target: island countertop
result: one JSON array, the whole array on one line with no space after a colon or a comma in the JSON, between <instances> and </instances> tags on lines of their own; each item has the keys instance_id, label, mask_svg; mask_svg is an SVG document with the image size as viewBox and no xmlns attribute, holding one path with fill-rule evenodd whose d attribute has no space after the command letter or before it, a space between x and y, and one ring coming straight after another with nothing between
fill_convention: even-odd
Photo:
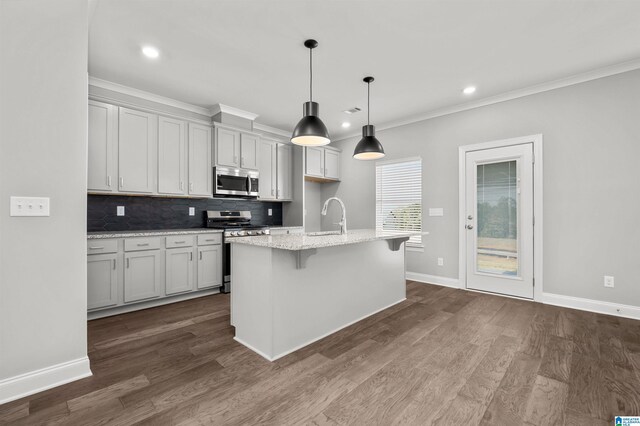
<instances>
[{"instance_id":1,"label":"island countertop","mask_svg":"<svg viewBox=\"0 0 640 426\"><path fill-rule=\"evenodd\" d=\"M296 251L337 246L347 245L379 240L389 240L401 238L406 238L419 234L415 233L397 233L383 232L372 229L360 229L356 230L351 230L342 235L336 234L312 235L308 233L304 234L271 235L255 236L247 236L236 238L227 238L226 241L237 244L251 245L276 249Z\"/></svg>"}]
</instances>

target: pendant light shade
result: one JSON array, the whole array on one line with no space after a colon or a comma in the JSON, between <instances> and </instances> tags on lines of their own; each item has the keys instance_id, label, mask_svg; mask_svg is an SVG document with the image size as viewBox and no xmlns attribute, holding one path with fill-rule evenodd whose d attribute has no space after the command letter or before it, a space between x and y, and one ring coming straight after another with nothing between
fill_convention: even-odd
<instances>
[{"instance_id":1,"label":"pendant light shade","mask_svg":"<svg viewBox=\"0 0 640 426\"><path fill-rule=\"evenodd\" d=\"M304 42L305 47L309 48L310 56L310 100L303 105L303 118L299 121L294 130L291 138L291 142L297 145L306 146L320 146L330 144L330 139L328 131L325 125L319 117L319 104L312 101L312 85L313 81L312 54L312 50L318 46L318 42L314 40L310 39Z\"/></svg>"},{"instance_id":2,"label":"pendant light shade","mask_svg":"<svg viewBox=\"0 0 640 426\"><path fill-rule=\"evenodd\" d=\"M381 143L375 136L375 127L369 123L370 109L370 83L374 81L374 77L366 77L362 80L367 83L368 92L367 115L367 125L363 126L362 131L362 138L358 143L354 151L353 158L360 160L372 160L379 159L385 156L384 150Z\"/></svg>"}]
</instances>

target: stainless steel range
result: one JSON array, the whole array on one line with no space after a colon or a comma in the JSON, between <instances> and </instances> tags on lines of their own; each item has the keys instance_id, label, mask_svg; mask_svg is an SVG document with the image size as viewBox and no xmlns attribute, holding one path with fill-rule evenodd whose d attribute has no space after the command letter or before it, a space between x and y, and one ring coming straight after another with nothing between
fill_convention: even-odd
<instances>
[{"instance_id":1,"label":"stainless steel range","mask_svg":"<svg viewBox=\"0 0 640 426\"><path fill-rule=\"evenodd\" d=\"M207 211L207 228L224 229L223 272L223 283L222 292L227 293L231 291L231 254L230 245L227 239L230 238L259 235L266 235L270 234L270 230L268 226L255 224L251 222L251 211Z\"/></svg>"}]
</instances>

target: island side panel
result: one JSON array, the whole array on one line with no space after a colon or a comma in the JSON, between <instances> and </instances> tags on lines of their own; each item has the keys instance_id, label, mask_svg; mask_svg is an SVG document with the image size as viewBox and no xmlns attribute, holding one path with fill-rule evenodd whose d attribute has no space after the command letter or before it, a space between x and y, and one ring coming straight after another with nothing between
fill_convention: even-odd
<instances>
[{"instance_id":1,"label":"island side panel","mask_svg":"<svg viewBox=\"0 0 640 426\"><path fill-rule=\"evenodd\" d=\"M293 252L284 250L273 250L274 298L273 321L273 359L278 358L309 344L346 326L406 299L404 245L397 251L391 251L388 242L380 240L370 242L322 248L308 258L304 269L297 269Z\"/></svg>"},{"instance_id":2,"label":"island side panel","mask_svg":"<svg viewBox=\"0 0 640 426\"><path fill-rule=\"evenodd\" d=\"M272 249L262 247L238 244L231 244L232 256L231 270L232 278L231 301L231 313L232 323L235 327L235 339L246 346L268 359L272 359L273 349L272 343L273 333L272 325L273 299Z\"/></svg>"}]
</instances>

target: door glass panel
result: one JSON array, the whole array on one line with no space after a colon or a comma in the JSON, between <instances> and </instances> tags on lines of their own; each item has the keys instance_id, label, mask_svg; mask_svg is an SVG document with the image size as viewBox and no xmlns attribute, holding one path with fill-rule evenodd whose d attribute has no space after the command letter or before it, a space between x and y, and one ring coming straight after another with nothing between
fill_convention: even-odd
<instances>
[{"instance_id":1,"label":"door glass panel","mask_svg":"<svg viewBox=\"0 0 640 426\"><path fill-rule=\"evenodd\" d=\"M518 185L517 162L515 160L505 162L477 165L477 229L476 270L479 272L507 276L519 276L518 247Z\"/></svg>"}]
</instances>

